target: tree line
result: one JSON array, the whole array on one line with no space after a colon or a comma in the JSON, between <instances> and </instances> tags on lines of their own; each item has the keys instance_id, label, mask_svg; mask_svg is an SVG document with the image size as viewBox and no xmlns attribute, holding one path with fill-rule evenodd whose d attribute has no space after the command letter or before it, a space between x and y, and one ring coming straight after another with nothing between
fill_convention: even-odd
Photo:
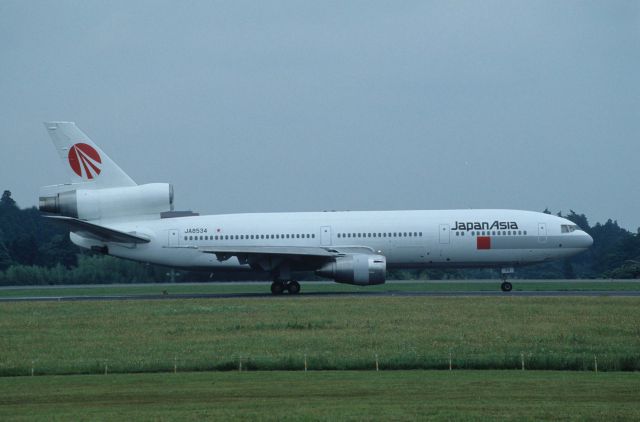
<instances>
[{"instance_id":1,"label":"tree line","mask_svg":"<svg viewBox=\"0 0 640 422\"><path fill-rule=\"evenodd\" d=\"M11 196L11 192L6 190L0 200L0 285L134 283L175 281L203 281L212 280L211 274L182 271L174 272L161 266L132 262L98 254L80 249L71 242L66 228L45 220L35 207L20 209ZM592 226L584 214L579 214L571 210L567 215L556 215L569 219L594 238L594 245L585 252L564 260L520 268L516 272L515 278L548 279L599 278L640 278L640 228L635 234L621 227L611 218L603 224L597 223ZM448 270L426 269L422 270L399 270L390 272L388 279L453 279L498 278L498 271L483 269ZM241 277L245 279L266 279L264 275L249 274ZM230 274L215 273L214 280L229 279ZM308 273L303 279L310 279Z\"/></svg>"}]
</instances>

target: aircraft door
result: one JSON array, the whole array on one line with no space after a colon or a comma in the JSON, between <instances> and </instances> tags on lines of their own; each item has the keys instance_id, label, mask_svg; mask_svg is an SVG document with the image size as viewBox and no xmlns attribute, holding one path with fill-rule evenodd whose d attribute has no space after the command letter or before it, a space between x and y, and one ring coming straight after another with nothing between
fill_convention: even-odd
<instances>
[{"instance_id":1,"label":"aircraft door","mask_svg":"<svg viewBox=\"0 0 640 422\"><path fill-rule=\"evenodd\" d=\"M450 228L449 224L440 224L439 227L439 243L442 244L449 244L450 242Z\"/></svg>"},{"instance_id":2,"label":"aircraft door","mask_svg":"<svg viewBox=\"0 0 640 422\"><path fill-rule=\"evenodd\" d=\"M320 228L321 234L321 245L323 246L327 246L331 245L331 227L329 226L323 226Z\"/></svg>"},{"instance_id":3,"label":"aircraft door","mask_svg":"<svg viewBox=\"0 0 640 422\"><path fill-rule=\"evenodd\" d=\"M167 244L170 248L171 247L179 246L179 237L178 230L176 229L171 229L167 231L168 235L168 239Z\"/></svg>"},{"instance_id":4,"label":"aircraft door","mask_svg":"<svg viewBox=\"0 0 640 422\"><path fill-rule=\"evenodd\" d=\"M538 223L538 242L541 243L546 243L547 241L547 228L546 223Z\"/></svg>"}]
</instances>

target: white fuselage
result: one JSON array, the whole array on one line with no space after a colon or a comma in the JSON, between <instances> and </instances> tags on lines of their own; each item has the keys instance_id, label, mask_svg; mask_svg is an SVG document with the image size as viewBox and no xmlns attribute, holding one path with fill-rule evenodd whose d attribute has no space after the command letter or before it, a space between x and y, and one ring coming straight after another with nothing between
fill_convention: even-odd
<instances>
[{"instance_id":1,"label":"white fuselage","mask_svg":"<svg viewBox=\"0 0 640 422\"><path fill-rule=\"evenodd\" d=\"M216 215L140 220L118 221L102 220L100 224L122 231L142 235L150 239L149 243L136 245L107 243L109 254L123 258L180 268L207 270L249 270L249 266L240 262L236 257L220 261L215 254L202 253L201 249L208 247L286 246L301 247L363 247L385 257L389 268L452 267L511 267L543 262L573 255L586 249L592 244L592 238L566 219L542 213L511 210L431 210L427 211L397 211L270 213ZM72 241L83 247L104 246L105 243L72 234Z\"/></svg>"}]
</instances>

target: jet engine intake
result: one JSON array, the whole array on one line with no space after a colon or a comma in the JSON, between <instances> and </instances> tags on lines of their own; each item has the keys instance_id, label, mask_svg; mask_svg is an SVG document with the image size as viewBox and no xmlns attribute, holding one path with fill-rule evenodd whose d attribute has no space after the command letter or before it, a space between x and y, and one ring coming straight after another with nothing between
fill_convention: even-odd
<instances>
[{"instance_id":1,"label":"jet engine intake","mask_svg":"<svg viewBox=\"0 0 640 422\"><path fill-rule=\"evenodd\" d=\"M386 276L386 259L383 255L360 254L353 254L342 257L338 257L333 261L327 263L315 272L320 276L330 278L339 283L358 285L367 285L384 284Z\"/></svg>"},{"instance_id":2,"label":"jet engine intake","mask_svg":"<svg viewBox=\"0 0 640 422\"><path fill-rule=\"evenodd\" d=\"M173 210L173 187L166 183L152 183L138 186L97 189L81 189L61 192L50 196L40 196L39 201L39 208L42 212L77 218L85 220L92 220L137 215L151 215Z\"/></svg>"}]
</instances>

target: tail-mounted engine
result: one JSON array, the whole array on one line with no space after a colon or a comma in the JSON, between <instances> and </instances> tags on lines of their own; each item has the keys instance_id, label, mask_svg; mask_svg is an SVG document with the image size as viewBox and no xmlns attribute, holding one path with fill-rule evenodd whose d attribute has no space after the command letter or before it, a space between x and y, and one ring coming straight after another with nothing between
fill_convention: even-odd
<instances>
[{"instance_id":1,"label":"tail-mounted engine","mask_svg":"<svg viewBox=\"0 0 640 422\"><path fill-rule=\"evenodd\" d=\"M386 276L386 259L383 255L360 254L352 254L336 258L335 261L327 263L315 272L321 276L334 279L337 283L342 283L358 285L365 285L384 284Z\"/></svg>"},{"instance_id":2,"label":"tail-mounted engine","mask_svg":"<svg viewBox=\"0 0 640 422\"><path fill-rule=\"evenodd\" d=\"M77 218L84 220L92 220L137 215L151 215L173 210L173 187L166 183L154 183L142 185L123 187L96 189L80 189L62 192L39 197L39 208L42 212Z\"/></svg>"}]
</instances>

